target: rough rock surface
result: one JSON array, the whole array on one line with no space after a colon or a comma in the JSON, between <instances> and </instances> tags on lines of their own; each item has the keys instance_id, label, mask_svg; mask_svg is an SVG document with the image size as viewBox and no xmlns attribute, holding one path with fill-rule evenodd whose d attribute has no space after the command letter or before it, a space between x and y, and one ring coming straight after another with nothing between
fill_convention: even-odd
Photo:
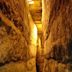
<instances>
[{"instance_id":1,"label":"rough rock surface","mask_svg":"<svg viewBox=\"0 0 72 72\"><path fill-rule=\"evenodd\" d=\"M0 13L2 13L7 19L8 17L8 21L9 19L14 25L13 27L11 26L10 26L9 22L7 25L2 19L0 15L0 72L34 72L36 71L35 66L35 58L34 56L32 60L31 56L32 57L30 54L29 48L30 44L32 46L30 42L30 41L32 38L30 40L31 34L31 28L33 27L31 27L33 23L31 25L29 18L30 20L29 15L28 6L26 0L0 0ZM15 29L19 30L21 33L22 34L17 33L16 30L13 29L17 28ZM15 28L12 28L14 27L15 27Z\"/></svg>"},{"instance_id":2,"label":"rough rock surface","mask_svg":"<svg viewBox=\"0 0 72 72\"><path fill-rule=\"evenodd\" d=\"M43 34L42 34L44 38L41 38L44 40L42 40L44 45L42 50L43 51L38 51L36 55L36 44L37 36L33 34L37 34L37 31L33 22L29 14L28 7L26 0L0 0L0 68L0 72L36 72L36 70L37 68L37 72L72 72L72 0L42 0L43 12L42 16L43 30ZM8 25L6 20L3 20L7 18L9 23ZM3 19L1 17L3 16L7 17ZM1 15L2 12L3 15ZM41 54L39 53L41 52ZM37 54L37 58L36 56Z\"/></svg>"},{"instance_id":3,"label":"rough rock surface","mask_svg":"<svg viewBox=\"0 0 72 72\"><path fill-rule=\"evenodd\" d=\"M67 63L69 68L70 68L72 63L72 0L43 0L43 16L42 14L43 18L42 16L43 25L43 29L44 43L44 49L45 59L49 61L45 63L49 64L48 62L52 59L58 62L59 63L55 65L60 65L59 67L61 66L62 69L63 67L62 68L63 64L67 67ZM61 69L54 71L52 71L54 68L55 70L54 66L55 66L54 64L53 69L51 68L51 71L48 71L46 72L71 72L72 70L68 71L70 69L64 70L66 69L62 70L59 70ZM56 68L56 70L57 69L59 68Z\"/></svg>"}]
</instances>

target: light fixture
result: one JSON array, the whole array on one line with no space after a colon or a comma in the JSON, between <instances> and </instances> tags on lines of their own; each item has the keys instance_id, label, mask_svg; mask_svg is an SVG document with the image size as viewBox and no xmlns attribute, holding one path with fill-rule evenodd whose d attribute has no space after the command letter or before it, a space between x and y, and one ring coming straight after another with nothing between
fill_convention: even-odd
<instances>
[{"instance_id":1,"label":"light fixture","mask_svg":"<svg viewBox=\"0 0 72 72\"><path fill-rule=\"evenodd\" d=\"M29 5L30 4L34 4L34 1L32 0L28 0Z\"/></svg>"}]
</instances>

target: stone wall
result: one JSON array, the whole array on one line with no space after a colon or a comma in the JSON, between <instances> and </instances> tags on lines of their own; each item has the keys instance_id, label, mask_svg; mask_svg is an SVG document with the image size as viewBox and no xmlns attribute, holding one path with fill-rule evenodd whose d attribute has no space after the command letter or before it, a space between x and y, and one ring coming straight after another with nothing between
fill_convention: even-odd
<instances>
[{"instance_id":1,"label":"stone wall","mask_svg":"<svg viewBox=\"0 0 72 72\"><path fill-rule=\"evenodd\" d=\"M44 44L44 52L45 58L46 60L45 59L46 64L48 64L47 69L50 67L48 67L49 65L48 61L53 61L51 63L50 65L51 66L52 64L51 70L46 71L44 72L71 72L70 70L68 71L68 67L69 68L72 66L67 64L71 64L72 62L72 13L71 15L72 11L72 0L42 0L43 2L42 6L43 5L42 9L43 8L42 18L43 28ZM65 68L64 71L60 71L59 67L62 65L63 67L62 63L63 64L66 66L66 70ZM54 61L51 60L55 60L58 64L55 63L55 64L53 67L54 62L53 64ZM58 65L58 66L55 67L55 65ZM61 65L59 66L59 62ZM52 70L55 69L55 71ZM47 63L46 61L47 60ZM45 67L46 69L46 66Z\"/></svg>"},{"instance_id":2,"label":"stone wall","mask_svg":"<svg viewBox=\"0 0 72 72\"><path fill-rule=\"evenodd\" d=\"M36 40L34 44L32 44L34 40L34 33L33 35L32 33L34 29L34 25L35 26L33 22L29 13L27 1L25 0L0 0L0 72L17 72L15 71L20 72L34 72L36 71L35 64L36 47ZM33 54L31 54L32 47L34 50L35 48L35 54L33 57Z\"/></svg>"}]
</instances>

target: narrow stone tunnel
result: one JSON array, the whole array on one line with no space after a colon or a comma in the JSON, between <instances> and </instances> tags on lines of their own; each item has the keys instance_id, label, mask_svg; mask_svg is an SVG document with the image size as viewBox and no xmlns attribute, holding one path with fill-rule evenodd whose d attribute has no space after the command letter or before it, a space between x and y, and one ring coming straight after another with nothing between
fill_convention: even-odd
<instances>
[{"instance_id":1,"label":"narrow stone tunnel","mask_svg":"<svg viewBox=\"0 0 72 72\"><path fill-rule=\"evenodd\" d=\"M72 72L72 0L0 0L0 72Z\"/></svg>"}]
</instances>

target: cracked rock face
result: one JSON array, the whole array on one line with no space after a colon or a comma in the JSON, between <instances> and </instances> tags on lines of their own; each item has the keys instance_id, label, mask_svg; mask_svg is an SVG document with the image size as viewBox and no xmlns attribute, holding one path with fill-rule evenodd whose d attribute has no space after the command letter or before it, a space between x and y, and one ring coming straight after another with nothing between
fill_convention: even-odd
<instances>
[{"instance_id":1,"label":"cracked rock face","mask_svg":"<svg viewBox=\"0 0 72 72\"><path fill-rule=\"evenodd\" d=\"M26 0L0 0L0 13L2 13L4 17L6 17L6 19L9 21L7 22L4 20L5 18L3 20L1 17L3 16L0 16L0 68L0 72L17 72L15 71L20 72L35 72L36 70L35 63L36 65L35 56L35 55L33 56L30 52L31 47L35 48L35 50L36 50L36 44L32 42L31 44L31 41L34 41L35 36L31 33L33 32L34 34L34 31L32 30L36 30L32 28L35 28L33 27L34 25L33 20L31 23L30 20L32 20L31 17L29 15L28 6ZM10 20L11 22L11 23L9 22ZM35 52L36 55L36 51L33 52ZM11 24L12 23L14 24Z\"/></svg>"},{"instance_id":2,"label":"cracked rock face","mask_svg":"<svg viewBox=\"0 0 72 72\"><path fill-rule=\"evenodd\" d=\"M12 27L7 26L3 21L3 24L1 18L0 21L1 23L0 28L0 63L3 63L13 61L23 60L26 61L27 55L26 57L27 53L27 49L29 48L29 42L30 38L29 40L30 36L29 38L30 34L30 28L28 18L28 13L26 9L27 5L26 7L26 1L24 0L20 1L22 0L16 0L18 1L12 0L1 0L0 3L0 10L8 19L12 21L17 28L21 31L23 37L22 37L15 32L16 31L12 29Z\"/></svg>"},{"instance_id":3,"label":"cracked rock face","mask_svg":"<svg viewBox=\"0 0 72 72\"><path fill-rule=\"evenodd\" d=\"M56 61L61 63L61 64L65 63L63 64L71 64L72 62L72 0L43 0L43 19L42 17L43 21L43 28L44 42L44 53L46 57L47 60L54 59ZM62 72L67 72L65 71L59 71ZM69 65L68 67L70 67Z\"/></svg>"},{"instance_id":4,"label":"cracked rock face","mask_svg":"<svg viewBox=\"0 0 72 72\"><path fill-rule=\"evenodd\" d=\"M44 51L44 57L43 55L41 56L35 57L36 55L36 49L36 45L34 45L34 42L30 43L30 39L32 42L32 40L35 36L30 32L33 25L30 25L29 19L28 16L28 12L26 2L26 0L0 0L0 12L2 12L15 26L21 33L21 35L17 34L15 30L11 27L7 25L0 19L0 71L3 72L7 71L8 72L13 70L13 72L15 71L24 72L35 72L36 70L36 60L39 62L37 62L39 67L38 68L37 67L38 71L49 72L70 72L72 71L71 67L72 69L72 0L42 0L43 2L42 7L43 5L43 13L42 17L43 29L44 43L43 41L44 47L43 45L44 49L43 53ZM31 50L31 51L35 51L33 52L35 55L31 55L30 53L30 48ZM34 50L31 49L33 48L35 48ZM22 67L21 68L21 69L18 68ZM39 59L34 59L37 58Z\"/></svg>"}]
</instances>

